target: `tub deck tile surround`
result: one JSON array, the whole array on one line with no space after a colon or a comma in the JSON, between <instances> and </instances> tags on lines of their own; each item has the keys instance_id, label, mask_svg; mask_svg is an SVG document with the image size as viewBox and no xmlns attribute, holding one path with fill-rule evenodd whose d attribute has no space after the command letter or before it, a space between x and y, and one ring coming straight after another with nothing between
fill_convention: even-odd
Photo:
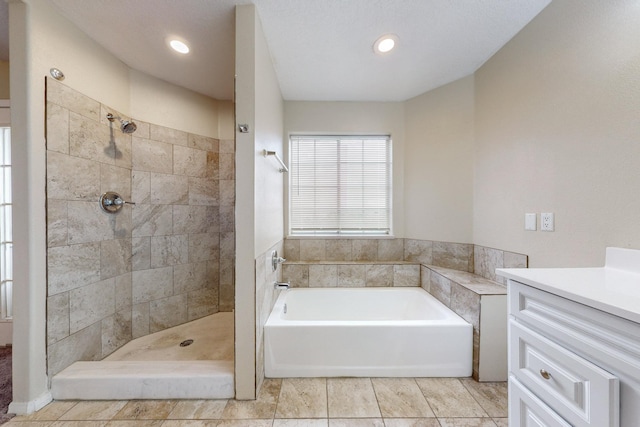
<instances>
[{"instance_id":1,"label":"tub deck tile surround","mask_svg":"<svg viewBox=\"0 0 640 427\"><path fill-rule=\"evenodd\" d=\"M365 426L398 427L416 426L425 427L507 427L507 386L505 382L480 384L471 379L442 378L436 379L414 378L343 378L337 379L315 378L311 379L266 379L256 401L216 400L186 400L55 401L34 414L14 417L5 427L65 427L69 426L88 427L96 426L103 427L145 426L162 427L308 427Z\"/></svg>"}]
</instances>

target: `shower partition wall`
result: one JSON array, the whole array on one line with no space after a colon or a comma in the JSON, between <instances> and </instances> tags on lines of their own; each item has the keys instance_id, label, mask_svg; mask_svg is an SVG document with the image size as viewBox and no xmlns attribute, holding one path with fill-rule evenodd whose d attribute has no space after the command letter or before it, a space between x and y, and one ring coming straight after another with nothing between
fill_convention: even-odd
<instances>
[{"instance_id":1,"label":"shower partition wall","mask_svg":"<svg viewBox=\"0 0 640 427\"><path fill-rule=\"evenodd\" d=\"M233 141L223 141L139 121L133 134L121 132L120 125L109 120L108 115L121 116L118 112L52 79L47 79L47 252L48 259L47 318L48 371L51 377L77 360L100 360L132 339L184 323L220 311L231 311L233 304L235 164ZM105 213L99 206L100 194L113 190L136 205L126 205L116 214Z\"/></svg>"}]
</instances>

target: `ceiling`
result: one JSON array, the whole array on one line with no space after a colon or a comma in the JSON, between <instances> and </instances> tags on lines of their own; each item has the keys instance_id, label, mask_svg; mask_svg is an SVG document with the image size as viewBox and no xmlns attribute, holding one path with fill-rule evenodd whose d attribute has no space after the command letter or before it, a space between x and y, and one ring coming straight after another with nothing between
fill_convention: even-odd
<instances>
[{"instance_id":1,"label":"ceiling","mask_svg":"<svg viewBox=\"0 0 640 427\"><path fill-rule=\"evenodd\" d=\"M179 0L51 0L58 10L90 37L132 68L214 98L224 100L232 100L234 83L234 11L236 5L254 3L258 11L283 96L287 100L342 101L402 101L473 73L544 8L551 0ZM399 40L396 50L383 56L374 53L372 47L375 40L385 33L395 33ZM6 4L0 0L0 59L8 59ZM166 43L168 36L177 36L187 41L192 49L188 55L180 55L169 50Z\"/></svg>"}]
</instances>

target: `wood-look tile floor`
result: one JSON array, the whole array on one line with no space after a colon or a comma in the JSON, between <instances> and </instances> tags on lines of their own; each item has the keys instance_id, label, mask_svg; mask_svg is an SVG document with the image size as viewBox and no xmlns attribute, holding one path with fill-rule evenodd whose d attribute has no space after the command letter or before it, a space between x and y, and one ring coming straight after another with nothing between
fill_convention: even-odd
<instances>
[{"instance_id":1,"label":"wood-look tile floor","mask_svg":"<svg viewBox=\"0 0 640 427\"><path fill-rule=\"evenodd\" d=\"M507 427L507 383L480 383L468 378L291 378L289 379L266 379L256 401L216 400L145 400L123 401L57 401L28 416L17 416L3 426L10 427L227 427Z\"/></svg>"}]
</instances>

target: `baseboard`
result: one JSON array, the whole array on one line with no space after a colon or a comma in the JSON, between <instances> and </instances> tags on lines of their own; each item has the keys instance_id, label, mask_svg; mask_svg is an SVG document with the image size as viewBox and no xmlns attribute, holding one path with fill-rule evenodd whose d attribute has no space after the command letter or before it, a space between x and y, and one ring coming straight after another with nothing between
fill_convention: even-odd
<instances>
[{"instance_id":1,"label":"baseboard","mask_svg":"<svg viewBox=\"0 0 640 427\"><path fill-rule=\"evenodd\" d=\"M53 400L50 391L48 391L36 399L25 402L18 402L14 401L10 403L9 407L7 412L11 414L22 415L27 415L37 411L45 406Z\"/></svg>"}]
</instances>

